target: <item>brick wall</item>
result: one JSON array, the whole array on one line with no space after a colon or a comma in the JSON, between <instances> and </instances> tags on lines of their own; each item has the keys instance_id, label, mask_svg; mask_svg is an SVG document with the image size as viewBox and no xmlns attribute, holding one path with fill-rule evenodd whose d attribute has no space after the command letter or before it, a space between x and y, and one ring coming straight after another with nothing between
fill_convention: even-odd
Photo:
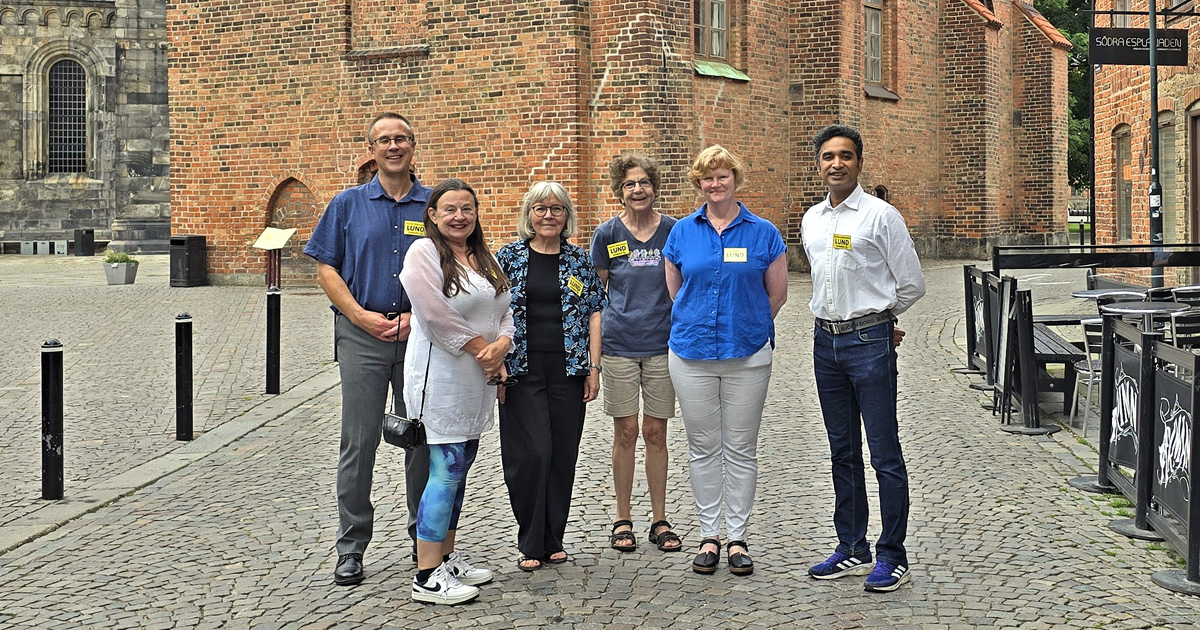
<instances>
[{"instance_id":1,"label":"brick wall","mask_svg":"<svg viewBox=\"0 0 1200 630\"><path fill-rule=\"evenodd\" d=\"M1131 138L1132 160L1130 171L1132 187L1132 239L1124 242L1148 243L1150 238L1148 196L1151 166L1151 145L1149 71L1148 66L1102 66L1095 76L1095 152L1096 234L1098 243L1120 243L1117 222L1115 132L1123 126L1128 126ZM1176 232L1173 236L1177 242L1195 242L1197 238L1197 220L1192 199L1196 191L1192 167L1195 157L1200 155L1194 139L1195 115L1200 109L1200 77L1189 67L1160 66L1158 70L1159 94L1158 110L1160 115L1173 114L1176 140L1174 162L1163 161L1159 166L1164 174L1173 173L1176 183L1176 197L1164 199L1164 208L1173 207L1176 214ZM1185 20L1167 26L1173 29L1188 29L1193 61L1198 28L1190 27L1191 21ZM1146 17L1134 16L1133 27L1147 28ZM1134 10L1145 10L1146 2L1134 2ZM1111 8L1111 1L1100 3L1100 9Z\"/></svg>"},{"instance_id":2,"label":"brick wall","mask_svg":"<svg viewBox=\"0 0 1200 630\"><path fill-rule=\"evenodd\" d=\"M790 245L790 262L802 266L798 224L804 210L824 195L814 165L810 136L826 123L843 122L863 127L867 147L863 183L887 186L927 254L949 239L1003 238L1020 183L1012 175L1013 50L1047 44L1018 40L1014 28L991 29L961 0L946 3L894 0L889 24L896 33L889 76L900 101L865 98L861 74L862 4L845 0L750 0L731 2L730 65L750 76L749 82L700 75L693 69L691 0L569 2L537 0L516 5L464 0L416 3L314 0L284 3L187 0L169 7L173 231L208 235L210 275L215 281L260 283L264 254L249 247L295 182L301 183L319 206L356 181L368 158L362 127L377 111L396 110L413 120L418 142L415 167L426 184L454 175L473 183L480 195L484 227L495 246L511 240L516 209L529 184L548 177L566 185L580 209L581 243L586 243L594 227L620 210L607 182L606 164L622 150L639 149L658 158L664 169L659 209L680 217L702 201L685 177L692 157L707 144L722 143L747 161L749 182L738 194L752 210L778 224ZM957 41L946 45L931 24L941 24ZM1065 76L1047 88L1065 93Z\"/></svg>"},{"instance_id":3,"label":"brick wall","mask_svg":"<svg viewBox=\"0 0 1200 630\"><path fill-rule=\"evenodd\" d=\"M1018 47L1014 60L1016 93L1014 126L1018 135L1014 147L1017 199L1012 223L1015 231L1034 242L1039 238L1058 234L1067 219L1069 188L1066 177L1067 136L1061 131L1067 128L1067 95L1065 91L1051 89L1067 75L1066 58L1051 48L1037 45L1045 39L1041 30L1022 13L1014 15L1023 46Z\"/></svg>"}]
</instances>

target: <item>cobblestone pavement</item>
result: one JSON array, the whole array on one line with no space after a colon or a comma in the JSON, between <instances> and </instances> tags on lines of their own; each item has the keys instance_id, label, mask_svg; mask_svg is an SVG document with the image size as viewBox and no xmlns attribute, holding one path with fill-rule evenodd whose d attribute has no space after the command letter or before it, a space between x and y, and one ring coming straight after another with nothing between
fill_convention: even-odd
<instances>
[{"instance_id":1,"label":"cobblestone pavement","mask_svg":"<svg viewBox=\"0 0 1200 630\"><path fill-rule=\"evenodd\" d=\"M257 287L170 287L167 255L142 256L135 284L107 286L99 257L36 257L0 255L0 416L0 467L5 482L0 485L0 526L40 508L41 344L52 337L64 344L64 398L65 484L68 496L181 446L175 440L175 316L186 311L193 317L194 429L200 434L271 399L265 393L265 289ZM281 389L286 390L323 371L333 370L331 319L327 298L316 288L285 289L281 299L281 319L286 330L281 347Z\"/></svg>"},{"instance_id":2,"label":"cobblestone pavement","mask_svg":"<svg viewBox=\"0 0 1200 630\"><path fill-rule=\"evenodd\" d=\"M589 406L567 547L573 561L530 574L516 570L515 530L501 476L496 431L486 435L470 480L458 547L499 574L475 602L454 607L416 605L407 597L413 570L406 539L401 455L384 445L377 471L375 539L366 555L368 579L352 589L332 585L338 394L314 376L284 409L244 435L127 495L0 555L0 628L551 628L631 630L635 628L1194 628L1200 621L1200 599L1175 595L1152 584L1150 573L1175 565L1167 551L1112 533L1105 525L1121 509L1110 499L1069 489L1065 480L1089 471L1096 455L1069 432L1028 438L1002 433L967 378L948 371L963 364L961 265L939 262L926 267L931 293L901 320L909 334L901 349L901 426L913 486L909 545L914 581L891 594L865 594L857 578L818 583L805 577L805 567L827 555L834 545L827 447L813 387L808 276L792 274L791 301L779 316L779 343L759 451L760 483L750 537L757 573L742 579L721 568L715 576L696 576L688 567L698 538L686 470L685 439L680 421L670 423L669 513L688 551L662 554L645 541L650 506L639 471L633 506L640 548L624 555L606 546L614 511L609 486L610 423L596 403ZM1023 273L1021 283L1048 297L1061 282L1082 283L1082 277ZM327 318L315 317L311 366L326 360ZM246 367L248 385L228 376L230 390L258 393L258 372ZM261 297L249 292L242 298L212 298L259 310ZM3 451L6 486L21 458ZM1061 311L1082 307L1069 300L1044 300ZM26 493L10 500L18 512L31 501ZM134 399L158 395L144 385ZM164 430L146 433L157 444ZM240 361L258 365L249 351Z\"/></svg>"}]
</instances>

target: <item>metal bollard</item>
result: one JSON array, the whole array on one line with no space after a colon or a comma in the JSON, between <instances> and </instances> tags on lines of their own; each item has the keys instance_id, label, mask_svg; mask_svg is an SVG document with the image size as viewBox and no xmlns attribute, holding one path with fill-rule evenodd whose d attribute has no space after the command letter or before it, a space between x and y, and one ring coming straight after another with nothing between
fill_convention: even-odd
<instances>
[{"instance_id":1,"label":"metal bollard","mask_svg":"<svg viewBox=\"0 0 1200 630\"><path fill-rule=\"evenodd\" d=\"M267 337L266 360L266 394L280 394L280 380L279 376L280 364L280 289L276 286L271 286L267 293Z\"/></svg>"},{"instance_id":2,"label":"metal bollard","mask_svg":"<svg viewBox=\"0 0 1200 630\"><path fill-rule=\"evenodd\" d=\"M175 320L176 395L176 441L191 441L193 437L193 362L192 319L189 313L183 312L178 315Z\"/></svg>"},{"instance_id":3,"label":"metal bollard","mask_svg":"<svg viewBox=\"0 0 1200 630\"><path fill-rule=\"evenodd\" d=\"M64 494L63 439L63 346L57 339L49 339L41 346L42 390L42 499L55 500L62 499Z\"/></svg>"}]
</instances>

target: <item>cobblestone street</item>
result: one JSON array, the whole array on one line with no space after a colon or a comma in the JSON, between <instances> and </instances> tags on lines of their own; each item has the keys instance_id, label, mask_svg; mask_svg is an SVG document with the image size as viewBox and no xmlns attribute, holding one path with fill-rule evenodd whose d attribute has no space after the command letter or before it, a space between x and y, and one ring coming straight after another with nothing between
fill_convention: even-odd
<instances>
[{"instance_id":1,"label":"cobblestone street","mask_svg":"<svg viewBox=\"0 0 1200 630\"><path fill-rule=\"evenodd\" d=\"M718 628L1195 628L1200 622L1200 600L1171 593L1153 584L1149 576L1176 563L1162 547L1124 538L1106 527L1122 508L1113 498L1076 491L1066 480L1093 472L1097 455L1070 430L1035 438L1004 433L981 402L990 399L950 369L964 365L962 263L935 260L925 268L930 293L900 320L908 335L900 349L900 423L913 491L908 543L913 581L892 594L865 594L857 577L820 583L805 576L807 567L828 555L835 545L827 445L812 376L808 275L792 273L789 301L778 318L779 341L760 443L758 496L748 536L757 571L738 578L722 567L713 577L694 574L689 565L699 539L687 473L686 438L678 418L669 424L668 516L684 540L684 553L662 553L646 542L650 508L641 469L633 487L638 551L623 554L607 546L615 511L610 484L611 423L598 403L589 404L567 546L572 561L528 574L516 569L515 529L500 469L498 432L486 434L469 480L457 547L499 574L475 602L452 607L418 605L408 599L413 565L406 534L402 454L382 444L375 482L376 535L365 557L367 580L357 587L334 586L336 511L334 488L340 406L328 303L317 288L284 290L282 395L264 396L265 292L261 287L168 287L165 255L145 261L134 286L106 287L97 260L36 261L0 256L0 514L0 628L551 628L628 630ZM40 343L53 336L66 345L66 501L40 501ZM173 318L185 309L196 319L196 442L174 442ZM1091 307L1051 296L1083 283L1083 272L1016 273L1044 313ZM873 513L869 538L879 533L873 475L867 474ZM1042 409L1062 409L1054 397Z\"/></svg>"}]
</instances>

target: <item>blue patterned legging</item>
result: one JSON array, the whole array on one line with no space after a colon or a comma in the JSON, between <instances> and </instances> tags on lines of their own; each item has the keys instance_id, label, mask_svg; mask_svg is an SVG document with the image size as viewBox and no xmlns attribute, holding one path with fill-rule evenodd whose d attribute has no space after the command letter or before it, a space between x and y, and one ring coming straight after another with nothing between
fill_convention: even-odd
<instances>
[{"instance_id":1,"label":"blue patterned legging","mask_svg":"<svg viewBox=\"0 0 1200 630\"><path fill-rule=\"evenodd\" d=\"M420 501L417 517L417 540L428 542L444 542L448 530L456 530L464 498L467 473L474 461L478 450L478 440L470 440L466 442L446 444L429 444L430 461L429 468L429 478Z\"/></svg>"}]
</instances>

